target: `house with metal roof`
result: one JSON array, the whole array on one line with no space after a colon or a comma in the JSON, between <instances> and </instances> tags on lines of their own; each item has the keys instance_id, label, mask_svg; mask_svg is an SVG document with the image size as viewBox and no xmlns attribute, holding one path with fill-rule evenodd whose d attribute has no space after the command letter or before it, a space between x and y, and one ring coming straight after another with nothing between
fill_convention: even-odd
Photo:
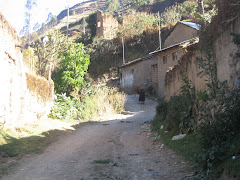
<instances>
[{"instance_id":1,"label":"house with metal roof","mask_svg":"<svg viewBox=\"0 0 240 180\"><path fill-rule=\"evenodd\" d=\"M142 87L146 89L150 88L154 90L159 97L164 97L164 81L166 72L177 64L180 59L185 53L186 48L194 44L198 43L199 39L198 36L198 32L200 28L200 25L190 22L185 22L181 21L176 24L174 28L170 34L166 39L164 43L165 48L156 50L150 53L146 56L124 64L120 67L121 71L120 84L121 88L127 92L133 92L136 88Z\"/></svg>"}]
</instances>

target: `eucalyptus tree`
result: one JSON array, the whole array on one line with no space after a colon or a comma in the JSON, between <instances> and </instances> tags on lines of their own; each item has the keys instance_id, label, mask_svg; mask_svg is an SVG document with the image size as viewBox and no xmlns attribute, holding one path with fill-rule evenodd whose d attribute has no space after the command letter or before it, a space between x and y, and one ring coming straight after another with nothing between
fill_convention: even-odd
<instances>
[{"instance_id":1,"label":"eucalyptus tree","mask_svg":"<svg viewBox=\"0 0 240 180\"><path fill-rule=\"evenodd\" d=\"M45 77L49 80L51 79L51 75L54 69L58 63L58 55L66 51L68 47L67 37L65 35L61 34L59 30L53 30L55 31L51 31L41 38L34 44L35 52L38 58L38 65L39 71L38 69L39 74Z\"/></svg>"},{"instance_id":2,"label":"eucalyptus tree","mask_svg":"<svg viewBox=\"0 0 240 180\"><path fill-rule=\"evenodd\" d=\"M31 30L31 23L32 13L33 13L32 11L34 7L37 7L37 0L27 0L25 6L25 22L24 26L21 31L20 34L20 35L24 36L25 35L29 35ZM28 39L28 44L30 41L30 36Z\"/></svg>"}]
</instances>

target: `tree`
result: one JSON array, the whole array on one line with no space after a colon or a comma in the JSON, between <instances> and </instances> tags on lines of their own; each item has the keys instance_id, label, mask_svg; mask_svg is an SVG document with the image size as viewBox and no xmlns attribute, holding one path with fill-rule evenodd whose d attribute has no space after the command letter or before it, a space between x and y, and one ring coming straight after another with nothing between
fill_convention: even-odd
<instances>
[{"instance_id":1,"label":"tree","mask_svg":"<svg viewBox=\"0 0 240 180\"><path fill-rule=\"evenodd\" d=\"M81 43L71 43L68 50L59 56L62 60L60 64L61 68L57 73L57 78L54 79L55 84L55 88L58 94L59 93L66 93L68 96L74 90L78 92L81 86L83 85L84 81L84 76L86 75L90 61L90 56L86 53L84 49L84 45Z\"/></svg>"},{"instance_id":2,"label":"tree","mask_svg":"<svg viewBox=\"0 0 240 180\"><path fill-rule=\"evenodd\" d=\"M89 30L90 28L91 38L92 38L96 36L97 22L96 24L97 20L97 13L93 13L91 14L90 14L86 20L88 25Z\"/></svg>"},{"instance_id":3,"label":"tree","mask_svg":"<svg viewBox=\"0 0 240 180\"><path fill-rule=\"evenodd\" d=\"M31 27L31 22L32 10L34 6L37 6L37 0L27 0L25 6L25 24L23 28L20 33L23 36L29 34L30 34L31 29L30 25ZM30 42L30 37L29 35L28 42L29 44Z\"/></svg>"},{"instance_id":4,"label":"tree","mask_svg":"<svg viewBox=\"0 0 240 180\"><path fill-rule=\"evenodd\" d=\"M37 60L37 58L34 53L34 49L31 47L26 48L28 49L24 49L23 54L23 61L26 66L33 72L35 71L35 63Z\"/></svg>"},{"instance_id":5,"label":"tree","mask_svg":"<svg viewBox=\"0 0 240 180\"><path fill-rule=\"evenodd\" d=\"M200 14L204 14L204 5L203 0L198 0L198 6L199 12Z\"/></svg>"},{"instance_id":6,"label":"tree","mask_svg":"<svg viewBox=\"0 0 240 180\"><path fill-rule=\"evenodd\" d=\"M35 53L36 53L38 57L39 73L40 75L44 76L49 79L50 81L52 72L57 63L58 55L58 54L63 52L67 49L68 43L67 45L67 40L66 36L60 33L61 32L57 30L55 31L50 32L43 38L38 40L38 42L34 44L35 49Z\"/></svg>"},{"instance_id":7,"label":"tree","mask_svg":"<svg viewBox=\"0 0 240 180\"><path fill-rule=\"evenodd\" d=\"M107 10L110 11L116 11L118 9L119 5L119 4L118 0L108 0L106 3Z\"/></svg>"}]
</instances>

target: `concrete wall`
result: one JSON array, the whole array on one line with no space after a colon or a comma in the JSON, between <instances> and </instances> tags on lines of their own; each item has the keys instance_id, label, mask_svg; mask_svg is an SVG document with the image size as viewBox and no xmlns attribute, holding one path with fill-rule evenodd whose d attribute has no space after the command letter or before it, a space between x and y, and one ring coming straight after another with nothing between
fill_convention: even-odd
<instances>
[{"instance_id":1,"label":"concrete wall","mask_svg":"<svg viewBox=\"0 0 240 180\"><path fill-rule=\"evenodd\" d=\"M153 81L152 78L154 78L156 79L156 72L153 73L152 65L153 66L154 64L156 68L157 61L156 57L152 57L151 59L143 60L130 64L126 66L121 67L121 76L120 85L123 90L129 93L131 93L135 91L138 87L142 87L146 88L148 85L152 85ZM157 70L155 69L154 69L155 71ZM156 84L156 80L155 81Z\"/></svg>"},{"instance_id":2,"label":"concrete wall","mask_svg":"<svg viewBox=\"0 0 240 180\"><path fill-rule=\"evenodd\" d=\"M162 98L165 96L165 81L164 83L166 73L176 65L185 52L183 48L182 50L181 47L177 46L176 47L168 49L165 51L160 52L157 54L158 64L158 96Z\"/></svg>"},{"instance_id":3,"label":"concrete wall","mask_svg":"<svg viewBox=\"0 0 240 180\"><path fill-rule=\"evenodd\" d=\"M99 11L97 11L97 26L96 35L102 37L106 39L113 39L116 35L117 29L118 31L119 24L118 22L112 15L108 14L104 14L103 12Z\"/></svg>"},{"instance_id":4,"label":"concrete wall","mask_svg":"<svg viewBox=\"0 0 240 180\"><path fill-rule=\"evenodd\" d=\"M45 80L41 81L36 81L37 77L33 76L34 78L29 82L25 72L22 57L20 46L20 38L16 34L14 29L8 23L4 17L0 14L0 78L0 82L1 86L0 93L0 125L1 127L4 123L4 127L17 126L21 125L25 123L34 121L44 112L50 110L52 104L53 88L53 83L49 82ZM31 91L34 89L29 89L29 83L36 84L44 82L44 83L49 85L49 87L40 87L43 89L45 88L51 93L47 99L44 99L42 95L37 92Z\"/></svg>"},{"instance_id":5,"label":"concrete wall","mask_svg":"<svg viewBox=\"0 0 240 180\"><path fill-rule=\"evenodd\" d=\"M179 22L176 26L175 28L167 38L165 41L164 45L165 47L169 47L170 46L181 42L187 40L191 39L198 36L198 30L183 24Z\"/></svg>"}]
</instances>

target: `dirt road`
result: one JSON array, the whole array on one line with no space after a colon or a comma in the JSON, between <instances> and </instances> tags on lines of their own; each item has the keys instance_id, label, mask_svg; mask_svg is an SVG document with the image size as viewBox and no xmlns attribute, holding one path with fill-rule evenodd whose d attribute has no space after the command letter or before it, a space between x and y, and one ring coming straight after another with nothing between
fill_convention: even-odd
<instances>
[{"instance_id":1,"label":"dirt road","mask_svg":"<svg viewBox=\"0 0 240 180\"><path fill-rule=\"evenodd\" d=\"M138 103L137 96L128 96L126 107L128 113L119 117L113 117L107 121L99 123L95 123L87 125L77 130L70 134L63 137L48 147L43 154L33 156L23 159L18 167L12 174L3 177L4 180L72 180L111 179L148 180L152 179L167 180L172 179L177 180L186 179L190 179L191 173L189 166L182 158L178 156L172 151L165 147L158 141L154 141L154 138L149 129L149 122L154 117L156 102L151 100L147 99L144 105Z\"/></svg>"}]
</instances>

